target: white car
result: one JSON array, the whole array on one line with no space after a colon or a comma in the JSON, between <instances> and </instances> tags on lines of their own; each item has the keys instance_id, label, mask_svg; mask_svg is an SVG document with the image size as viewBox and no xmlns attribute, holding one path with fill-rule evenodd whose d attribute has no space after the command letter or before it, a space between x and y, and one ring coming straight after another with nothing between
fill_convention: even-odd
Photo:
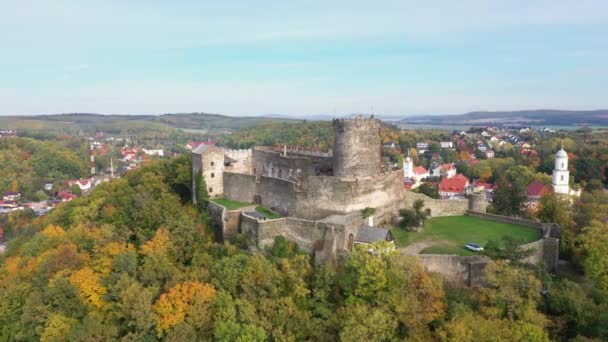
<instances>
[{"instance_id":1,"label":"white car","mask_svg":"<svg viewBox=\"0 0 608 342\"><path fill-rule=\"evenodd\" d=\"M471 251L480 252L484 250L484 248L479 245L475 243L467 243L465 246L465 248L471 250Z\"/></svg>"}]
</instances>

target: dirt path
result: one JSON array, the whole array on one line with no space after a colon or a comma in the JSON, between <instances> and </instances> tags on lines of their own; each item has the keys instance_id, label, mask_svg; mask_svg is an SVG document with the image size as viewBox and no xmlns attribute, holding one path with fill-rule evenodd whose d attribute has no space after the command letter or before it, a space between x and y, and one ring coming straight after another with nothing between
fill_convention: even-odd
<instances>
[{"instance_id":1,"label":"dirt path","mask_svg":"<svg viewBox=\"0 0 608 342\"><path fill-rule=\"evenodd\" d=\"M401 255L417 255L424 249L434 244L435 243L431 240L425 240L417 242L416 242L405 247L400 248L399 251Z\"/></svg>"},{"instance_id":2,"label":"dirt path","mask_svg":"<svg viewBox=\"0 0 608 342\"><path fill-rule=\"evenodd\" d=\"M445 245L450 245L450 242L446 241L436 240L428 239L430 240L424 240L416 242L405 247L399 248L400 255L418 255L423 250L428 247L434 246Z\"/></svg>"}]
</instances>

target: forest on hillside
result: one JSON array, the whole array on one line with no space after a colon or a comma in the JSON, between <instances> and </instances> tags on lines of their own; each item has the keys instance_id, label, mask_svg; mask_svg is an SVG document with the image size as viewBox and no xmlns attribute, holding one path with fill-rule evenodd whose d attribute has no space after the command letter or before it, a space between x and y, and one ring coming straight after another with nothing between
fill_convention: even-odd
<instances>
[{"instance_id":1,"label":"forest on hillside","mask_svg":"<svg viewBox=\"0 0 608 342\"><path fill-rule=\"evenodd\" d=\"M589 269L590 279L579 284L565 277L553 277L538 269L520 264L517 259L499 258L486 269L487 286L470 288L444 282L439 276L427 273L415 258L402 257L392 252L373 254L359 248L344 262L337 265L314 266L310 256L299 251L296 245L279 237L267 251L252 250L243 235L225 243L215 243L206 213L189 204L191 189L191 161L188 155L177 158L153 161L119 179L100 185L89 195L58 206L47 217L35 218L25 211L0 218L0 225L13 236L7 252L0 260L0 340L5 341L158 341L212 340L221 341L351 341L434 340L478 341L499 340L522 341L546 341L556 339L608 339L608 284L600 266L608 257L595 242L607 241L608 226L593 220L584 236L582 263L593 259L595 270ZM542 288L548 289L549 295L542 296Z\"/></svg>"},{"instance_id":2,"label":"forest on hillside","mask_svg":"<svg viewBox=\"0 0 608 342\"><path fill-rule=\"evenodd\" d=\"M3 137L0 142L0 192L13 191L20 192L25 199L45 200L48 196L42 191L45 183L89 177L90 173L88 146L83 140L66 137L59 138L49 141L44 141L28 138Z\"/></svg>"}]
</instances>

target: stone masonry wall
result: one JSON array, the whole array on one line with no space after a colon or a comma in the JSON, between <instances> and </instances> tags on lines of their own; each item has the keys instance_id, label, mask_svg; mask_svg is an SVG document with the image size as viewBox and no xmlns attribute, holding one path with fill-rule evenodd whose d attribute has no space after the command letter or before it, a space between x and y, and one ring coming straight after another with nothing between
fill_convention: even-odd
<instances>
[{"instance_id":1,"label":"stone masonry wall","mask_svg":"<svg viewBox=\"0 0 608 342\"><path fill-rule=\"evenodd\" d=\"M323 167L327 168L331 168L331 159L329 158L325 161L315 161L308 157L290 155L284 156L279 152L263 150L257 148L253 150L253 166L256 175L261 176L272 177L295 181L302 178L317 175L318 171Z\"/></svg>"},{"instance_id":2,"label":"stone masonry wall","mask_svg":"<svg viewBox=\"0 0 608 342\"><path fill-rule=\"evenodd\" d=\"M239 150L231 149L225 149L224 151L227 156L232 159L237 161L230 164L232 165L225 169L232 172L249 174L253 174L252 149L237 149Z\"/></svg>"},{"instance_id":3,"label":"stone masonry wall","mask_svg":"<svg viewBox=\"0 0 608 342\"><path fill-rule=\"evenodd\" d=\"M242 174L238 173L224 172L223 176L224 184L224 197L233 200L245 202L254 202L254 196L256 193L256 180L254 175Z\"/></svg>"},{"instance_id":4,"label":"stone masonry wall","mask_svg":"<svg viewBox=\"0 0 608 342\"><path fill-rule=\"evenodd\" d=\"M211 220L213 226L212 227L219 240L222 241L231 239L238 234L241 223L241 210L229 210L223 206L213 202L209 202L207 207Z\"/></svg>"},{"instance_id":5,"label":"stone masonry wall","mask_svg":"<svg viewBox=\"0 0 608 342\"><path fill-rule=\"evenodd\" d=\"M403 197L402 172L397 170L370 177L355 179L348 179L333 177L310 177L302 182L301 191L297 191L297 205L294 216L312 219L319 219L332 214L342 214L361 210L367 207L381 208L397 208Z\"/></svg>"},{"instance_id":6,"label":"stone masonry wall","mask_svg":"<svg viewBox=\"0 0 608 342\"><path fill-rule=\"evenodd\" d=\"M450 200L433 199L425 195L407 191L405 194L404 208L411 209L415 201L421 198L424 202L424 209L430 209L431 217L450 216L455 216L462 215L468 210L468 201L464 199Z\"/></svg>"},{"instance_id":7,"label":"stone masonry wall","mask_svg":"<svg viewBox=\"0 0 608 342\"><path fill-rule=\"evenodd\" d=\"M381 162L380 119L357 117L352 119L335 119L333 123L334 131L333 166L333 176L351 178L373 176L380 173Z\"/></svg>"}]
</instances>

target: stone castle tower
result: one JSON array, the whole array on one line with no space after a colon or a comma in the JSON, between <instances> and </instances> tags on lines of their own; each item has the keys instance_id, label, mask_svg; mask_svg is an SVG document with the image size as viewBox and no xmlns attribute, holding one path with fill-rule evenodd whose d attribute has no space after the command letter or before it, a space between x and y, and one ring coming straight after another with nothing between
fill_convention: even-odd
<instances>
[{"instance_id":1,"label":"stone castle tower","mask_svg":"<svg viewBox=\"0 0 608 342\"><path fill-rule=\"evenodd\" d=\"M334 119L333 123L334 131L333 164L333 175L337 177L354 178L358 178L376 175L381 172L381 150L380 131L381 125L380 120L373 118L363 118L361 115L351 119Z\"/></svg>"},{"instance_id":2,"label":"stone castle tower","mask_svg":"<svg viewBox=\"0 0 608 342\"><path fill-rule=\"evenodd\" d=\"M554 192L556 193L568 195L570 193L569 182L568 160L568 156L566 152L563 147L556 153L555 160L555 167L552 176L552 184Z\"/></svg>"}]
</instances>

